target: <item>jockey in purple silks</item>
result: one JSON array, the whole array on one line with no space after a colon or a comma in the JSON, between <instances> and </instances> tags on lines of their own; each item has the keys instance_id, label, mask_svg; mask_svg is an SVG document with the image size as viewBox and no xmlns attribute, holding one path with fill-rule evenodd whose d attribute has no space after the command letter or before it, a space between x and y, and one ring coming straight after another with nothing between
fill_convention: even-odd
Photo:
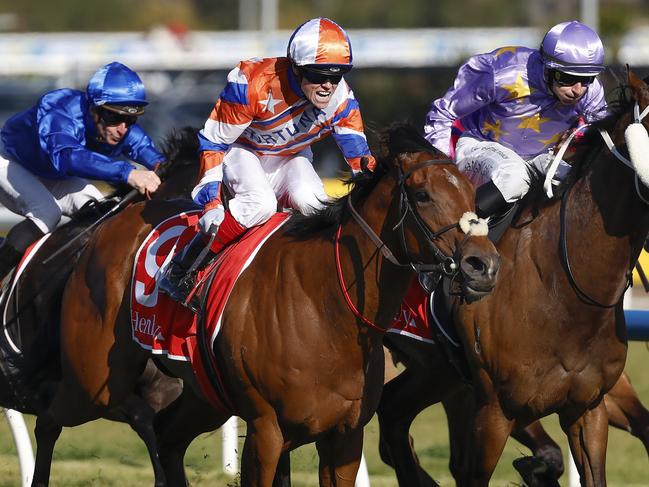
<instances>
[{"instance_id":1,"label":"jockey in purple silks","mask_svg":"<svg viewBox=\"0 0 649 487\"><path fill-rule=\"evenodd\" d=\"M566 130L580 123L588 123L603 118L608 112L602 85L596 77L605 69L603 44L596 32L579 21L568 21L552 27L544 37L539 50L515 46L499 48L489 53L473 56L460 67L453 86L443 96L432 103L425 122L426 138L436 147L453 158L458 166L477 186L476 206L479 216L485 217L522 198L529 190L531 171L546 173L554 157L552 151ZM570 167L562 162L556 174L558 178L564 177Z\"/></svg>"}]
</instances>

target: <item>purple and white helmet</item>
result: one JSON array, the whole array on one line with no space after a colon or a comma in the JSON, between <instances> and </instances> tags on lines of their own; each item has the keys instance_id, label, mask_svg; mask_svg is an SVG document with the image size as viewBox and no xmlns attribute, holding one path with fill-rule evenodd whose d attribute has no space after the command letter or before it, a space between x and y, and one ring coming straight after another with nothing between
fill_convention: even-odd
<instances>
[{"instance_id":1,"label":"purple and white helmet","mask_svg":"<svg viewBox=\"0 0 649 487\"><path fill-rule=\"evenodd\" d=\"M558 24L551 28L544 37L540 48L545 68L552 69L578 76L595 76L599 74L605 69L604 62L604 48L602 42L597 33L585 24L574 20Z\"/></svg>"}]
</instances>

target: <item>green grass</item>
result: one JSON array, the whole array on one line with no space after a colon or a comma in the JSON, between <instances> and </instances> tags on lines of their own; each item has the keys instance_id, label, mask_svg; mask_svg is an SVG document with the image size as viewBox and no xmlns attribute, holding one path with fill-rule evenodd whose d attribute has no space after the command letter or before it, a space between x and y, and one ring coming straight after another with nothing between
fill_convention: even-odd
<instances>
[{"instance_id":1,"label":"green grass","mask_svg":"<svg viewBox=\"0 0 649 487\"><path fill-rule=\"evenodd\" d=\"M109 486L132 487L152 484L153 477L146 451L140 440L126 425L104 421L98 421L83 426L64 430L57 444L51 478L53 487ZM435 406L421 414L414 423L412 432L420 459L428 472L444 486L454 485L448 471L448 441L445 421L441 407ZM640 441L619 430L610 430L607 461L608 487L637 487L649 485L649 464L645 450ZM187 470L192 485L219 486L237 485L236 480L221 473L221 436L219 431L199 437L191 446L186 459ZM380 462L377 450L378 426L374 418L366 428L365 456L373 487L395 487L396 481L391 470ZM5 421L0 421L0 487L20 486L20 473L9 429ZM649 376L646 372L646 365L649 361L649 351L644 343L631 343L627 370L643 402L649 405ZM299 449L292 454L293 483L295 487L317 486L317 456L313 447L309 445ZM515 440L510 440L492 480L492 486L519 486L521 481L511 466L512 459L527 453ZM543 421L551 435L560 442L565 453L568 448L555 416ZM28 427L33 428L34 418L27 416ZM561 485L566 485L565 475Z\"/></svg>"}]
</instances>

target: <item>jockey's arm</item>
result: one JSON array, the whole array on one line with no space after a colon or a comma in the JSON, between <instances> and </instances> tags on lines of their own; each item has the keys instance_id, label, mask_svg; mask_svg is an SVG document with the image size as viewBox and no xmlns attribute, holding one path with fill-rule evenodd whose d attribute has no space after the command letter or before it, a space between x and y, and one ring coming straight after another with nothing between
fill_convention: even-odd
<instances>
[{"instance_id":1,"label":"jockey's arm","mask_svg":"<svg viewBox=\"0 0 649 487\"><path fill-rule=\"evenodd\" d=\"M236 88L239 72L236 68L228 76L228 82L223 90L203 128L199 133L200 168L199 181L192 192L192 199L206 210L222 206L220 198L220 183L223 177L222 161L227 150L241 135L254 119L255 115L254 109L255 101L247 98L241 100L240 91Z\"/></svg>"},{"instance_id":2,"label":"jockey's arm","mask_svg":"<svg viewBox=\"0 0 649 487\"><path fill-rule=\"evenodd\" d=\"M338 109L347 114L334 125L333 134L334 139L351 169L354 175L365 169L373 171L376 165L376 161L369 149L364 131L362 116L357 102L352 95L347 99L347 106Z\"/></svg>"},{"instance_id":3,"label":"jockey's arm","mask_svg":"<svg viewBox=\"0 0 649 487\"><path fill-rule=\"evenodd\" d=\"M165 156L157 150L152 140L138 124L133 124L129 129L124 142L124 153L130 159L144 166L148 169L153 170L165 160Z\"/></svg>"},{"instance_id":4,"label":"jockey's arm","mask_svg":"<svg viewBox=\"0 0 649 487\"><path fill-rule=\"evenodd\" d=\"M433 101L425 119L424 130L426 139L434 146L446 154L450 155L451 127L455 120L459 120L487 105L496 101L496 90L493 69L489 61L489 57L479 55L471 58L459 68L454 84L443 97Z\"/></svg>"}]
</instances>

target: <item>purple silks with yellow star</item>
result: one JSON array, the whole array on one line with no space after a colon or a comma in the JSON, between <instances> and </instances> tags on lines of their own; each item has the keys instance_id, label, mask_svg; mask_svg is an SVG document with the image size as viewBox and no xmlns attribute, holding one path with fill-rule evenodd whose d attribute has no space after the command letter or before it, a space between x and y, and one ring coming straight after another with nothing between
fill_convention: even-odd
<instances>
[{"instance_id":1,"label":"purple silks with yellow star","mask_svg":"<svg viewBox=\"0 0 649 487\"><path fill-rule=\"evenodd\" d=\"M460 119L464 128L463 134L477 139L495 141L515 151L525 159L531 158L554 146L564 131L576 123L580 116L588 122L603 118L607 113L603 87L598 80L591 84L582 99L576 105L561 105L545 83L542 60L539 51L523 47L510 46L474 56L460 67L454 85L443 96L432 103L425 122L426 138L435 146L447 154L451 153L450 146L451 124L456 120Z\"/></svg>"}]
</instances>

